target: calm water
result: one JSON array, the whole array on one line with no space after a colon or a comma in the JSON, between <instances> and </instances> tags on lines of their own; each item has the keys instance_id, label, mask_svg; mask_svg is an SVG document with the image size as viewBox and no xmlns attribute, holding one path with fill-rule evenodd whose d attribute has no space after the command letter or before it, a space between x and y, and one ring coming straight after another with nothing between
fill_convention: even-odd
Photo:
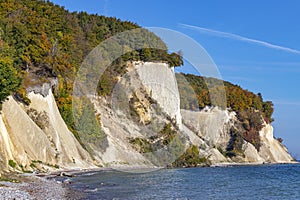
<instances>
[{"instance_id":1,"label":"calm water","mask_svg":"<svg viewBox=\"0 0 300 200\"><path fill-rule=\"evenodd\" d=\"M195 200L218 199L222 200L227 199L281 199L292 199L290 200L300 199L300 164L293 164L289 165L275 165L253 166L242 166L215 168L168 169L142 174L127 173L114 171L105 171L93 173L89 173L72 178L73 184L70 186L87 194L87 199L124 199L128 200L141 199L176 199L180 200L191 199Z\"/></svg>"}]
</instances>

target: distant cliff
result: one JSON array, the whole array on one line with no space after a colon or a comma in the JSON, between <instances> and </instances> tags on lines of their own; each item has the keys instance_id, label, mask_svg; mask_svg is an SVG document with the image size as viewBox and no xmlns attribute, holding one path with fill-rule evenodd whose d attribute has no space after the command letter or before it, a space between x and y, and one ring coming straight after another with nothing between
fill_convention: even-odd
<instances>
[{"instance_id":1,"label":"distant cliff","mask_svg":"<svg viewBox=\"0 0 300 200\"><path fill-rule=\"evenodd\" d=\"M293 159L290 155L285 147L277 140L273 137L273 127L269 124L264 124L264 127L259 132L260 143L261 147L258 151L254 145L242 138L239 139L239 141L235 141L237 136L232 134L232 130L235 126L238 120L235 112L230 112L226 110L221 110L217 108L213 108L200 111L195 111L181 110L182 115L185 125L190 128L193 132L207 144L206 149L203 149L203 154L207 153L207 157L211 162L211 164L234 163L251 163L255 164L272 163L290 163ZM234 150L229 149L233 142L238 143Z\"/></svg>"}]
</instances>

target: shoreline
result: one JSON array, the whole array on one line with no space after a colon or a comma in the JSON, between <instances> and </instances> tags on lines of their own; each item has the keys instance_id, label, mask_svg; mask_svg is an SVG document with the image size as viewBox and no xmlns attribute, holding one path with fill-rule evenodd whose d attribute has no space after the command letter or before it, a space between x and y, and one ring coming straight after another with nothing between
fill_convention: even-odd
<instances>
[{"instance_id":1,"label":"shoreline","mask_svg":"<svg viewBox=\"0 0 300 200\"><path fill-rule=\"evenodd\" d=\"M20 182L14 182L0 181L0 200L5 199L25 199L27 200L44 199L74 200L84 199L85 195L76 190L72 190L67 184L59 182L54 179L49 178L45 177L40 177L33 174L16 174L18 175L12 174L14 175L9 175L9 178Z\"/></svg>"},{"instance_id":2,"label":"shoreline","mask_svg":"<svg viewBox=\"0 0 300 200\"><path fill-rule=\"evenodd\" d=\"M5 176L10 178L8 179L17 180L21 182L12 182L0 181L0 200L5 199L24 199L28 200L37 199L42 199L77 200L84 199L86 195L82 191L78 191L71 188L70 185L72 182L67 181L69 177L79 176L87 173L111 171L116 171L116 168L92 168L94 169L68 170L64 170L54 171L49 173L31 174L8 174ZM227 167L250 166L279 165L300 164L300 163L295 161L296 162L282 163L266 163L262 164L256 163L222 163L210 166L208 167ZM66 181L59 181L56 179L60 178L66 178ZM167 169L169 168L157 168L157 170ZM151 171L155 170L153 168Z\"/></svg>"},{"instance_id":3,"label":"shoreline","mask_svg":"<svg viewBox=\"0 0 300 200\"><path fill-rule=\"evenodd\" d=\"M281 162L271 163L273 162L267 163L269 162L263 163L232 163L226 162L222 163L218 163L208 166L209 167L232 167L237 166L235 167L242 166L257 166L274 165L281 165L296 164L300 164L300 162L298 161L292 161L288 162Z\"/></svg>"}]
</instances>

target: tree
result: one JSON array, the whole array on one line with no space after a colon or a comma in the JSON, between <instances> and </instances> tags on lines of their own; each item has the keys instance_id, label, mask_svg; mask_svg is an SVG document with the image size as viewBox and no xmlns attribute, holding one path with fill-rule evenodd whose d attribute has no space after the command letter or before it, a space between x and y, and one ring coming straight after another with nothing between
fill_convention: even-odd
<instances>
[{"instance_id":1,"label":"tree","mask_svg":"<svg viewBox=\"0 0 300 200\"><path fill-rule=\"evenodd\" d=\"M273 105L274 106L272 102L271 101L267 101L263 103L263 111L265 115L266 121L269 123L273 121L274 121L274 118L273 120L272 115L274 111Z\"/></svg>"},{"instance_id":2,"label":"tree","mask_svg":"<svg viewBox=\"0 0 300 200\"><path fill-rule=\"evenodd\" d=\"M99 120L95 114L95 110L93 105L87 98L83 98L82 100L81 98L82 104L85 106L82 106L82 112L80 116L78 117L77 122L77 127L76 127L79 134L80 139L89 152L92 152L92 149L103 151L105 150L108 144L107 142L107 138L104 132L102 131L101 126Z\"/></svg>"},{"instance_id":3,"label":"tree","mask_svg":"<svg viewBox=\"0 0 300 200\"><path fill-rule=\"evenodd\" d=\"M16 70L10 65L0 60L0 108L1 110L1 105L4 100L15 91L17 90L20 85L20 79Z\"/></svg>"},{"instance_id":4,"label":"tree","mask_svg":"<svg viewBox=\"0 0 300 200\"><path fill-rule=\"evenodd\" d=\"M279 137L278 139L277 137L277 141L281 143L283 142L283 139Z\"/></svg>"}]
</instances>

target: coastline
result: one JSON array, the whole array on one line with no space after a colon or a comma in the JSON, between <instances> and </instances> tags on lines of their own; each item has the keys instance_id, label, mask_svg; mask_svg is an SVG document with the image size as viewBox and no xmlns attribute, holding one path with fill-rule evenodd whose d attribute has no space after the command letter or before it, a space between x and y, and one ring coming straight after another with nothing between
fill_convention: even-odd
<instances>
[{"instance_id":1,"label":"coastline","mask_svg":"<svg viewBox=\"0 0 300 200\"><path fill-rule=\"evenodd\" d=\"M225 167L242 166L256 166L273 165L280 165L280 164L284 165L287 164L285 165L292 164L300 164L300 162L298 161L291 161L289 162L273 162L275 163L270 162L262 163L259 162L255 163L256 162L249 163L251 162L243 163L232 163L228 162L218 163L208 166L210 167Z\"/></svg>"},{"instance_id":2,"label":"coastline","mask_svg":"<svg viewBox=\"0 0 300 200\"><path fill-rule=\"evenodd\" d=\"M68 177L80 176L84 174L89 173L104 171L113 171L118 169L108 168L94 168L92 169L70 170L66 170L56 171L48 173L32 174L10 174L6 176L10 179L20 181L18 182L12 182L0 181L0 200L9 199L27 199L25 200L42 199L77 200L85 198L85 194L81 191L78 191L71 189L70 184L73 183L69 181ZM253 166L257 166L283 164L300 164L296 160L295 162L283 163L263 163L265 164L257 163L222 163L210 166L208 167L224 167ZM63 178L65 180L58 181L59 178Z\"/></svg>"},{"instance_id":3,"label":"coastline","mask_svg":"<svg viewBox=\"0 0 300 200\"><path fill-rule=\"evenodd\" d=\"M28 174L18 174L12 173L4 174L2 178L7 180L2 180L0 175L0 200L14 199L21 200L38 200L42 199L63 200L76 200L85 199L85 194L80 191L73 190L69 185L73 183L68 181L68 177L80 176L82 174L94 172L105 171L109 171L114 169L111 168L92 168L88 169L64 170L53 171L48 173ZM59 178L66 178L66 180L60 181L56 180Z\"/></svg>"},{"instance_id":4,"label":"coastline","mask_svg":"<svg viewBox=\"0 0 300 200\"><path fill-rule=\"evenodd\" d=\"M0 200L9 199L22 199L26 200L45 199L76 200L83 199L85 195L75 190L71 190L66 183L57 182L56 180L47 178L47 176L41 177L36 175L26 174L19 174L17 175L10 175L9 178L13 180L17 180L17 182L0 181Z\"/></svg>"}]
</instances>

